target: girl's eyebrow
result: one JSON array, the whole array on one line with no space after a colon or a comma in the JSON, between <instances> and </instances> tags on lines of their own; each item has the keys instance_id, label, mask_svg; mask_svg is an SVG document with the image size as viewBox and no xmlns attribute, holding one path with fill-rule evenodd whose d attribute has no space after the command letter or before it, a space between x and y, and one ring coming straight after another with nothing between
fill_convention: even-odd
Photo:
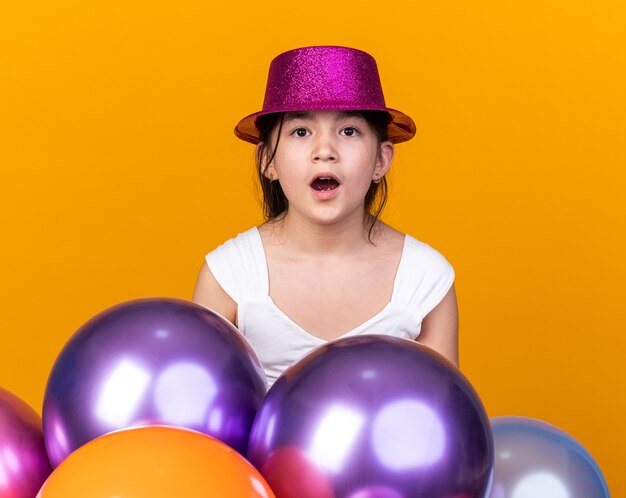
<instances>
[{"instance_id":1,"label":"girl's eyebrow","mask_svg":"<svg viewBox=\"0 0 626 498\"><path fill-rule=\"evenodd\" d=\"M314 114L310 112L304 111L299 111L295 112L292 112L288 113L285 117L284 122L286 122L299 119L308 120L314 120Z\"/></svg>"},{"instance_id":2,"label":"girl's eyebrow","mask_svg":"<svg viewBox=\"0 0 626 498\"><path fill-rule=\"evenodd\" d=\"M363 118L362 114L358 111L341 111L337 116L337 120L339 120L349 118L359 118L363 119Z\"/></svg>"}]
</instances>

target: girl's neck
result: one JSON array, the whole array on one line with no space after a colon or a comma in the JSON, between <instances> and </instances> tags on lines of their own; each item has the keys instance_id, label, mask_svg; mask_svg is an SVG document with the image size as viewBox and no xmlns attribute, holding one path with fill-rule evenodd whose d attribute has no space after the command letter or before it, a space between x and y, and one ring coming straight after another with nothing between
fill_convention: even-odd
<instances>
[{"instance_id":1,"label":"girl's neck","mask_svg":"<svg viewBox=\"0 0 626 498\"><path fill-rule=\"evenodd\" d=\"M368 236L370 224L364 216L353 216L336 223L324 224L312 222L288 211L284 216L272 223L277 242L282 245L288 245L293 251L306 256L340 255L353 254L359 249L370 244ZM372 233L375 234L381 227L375 227Z\"/></svg>"}]
</instances>

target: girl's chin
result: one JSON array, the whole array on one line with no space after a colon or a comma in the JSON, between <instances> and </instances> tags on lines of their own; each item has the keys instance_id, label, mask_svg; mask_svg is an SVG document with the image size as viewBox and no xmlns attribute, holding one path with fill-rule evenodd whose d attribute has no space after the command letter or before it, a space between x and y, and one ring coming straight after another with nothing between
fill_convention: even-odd
<instances>
[{"instance_id":1,"label":"girl's chin","mask_svg":"<svg viewBox=\"0 0 626 498\"><path fill-rule=\"evenodd\" d=\"M294 218L300 218L311 224L328 227L339 226L346 226L354 223L355 226L359 226L363 223L365 212L353 212L349 213L341 209L331 208L331 206L327 206L319 209L311 209L301 212L293 211Z\"/></svg>"}]
</instances>

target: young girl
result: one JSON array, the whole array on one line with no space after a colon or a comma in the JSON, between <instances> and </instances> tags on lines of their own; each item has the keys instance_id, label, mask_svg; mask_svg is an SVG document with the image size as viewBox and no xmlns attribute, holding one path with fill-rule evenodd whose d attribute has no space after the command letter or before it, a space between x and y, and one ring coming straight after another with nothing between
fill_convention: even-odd
<instances>
[{"instance_id":1,"label":"young girl","mask_svg":"<svg viewBox=\"0 0 626 498\"><path fill-rule=\"evenodd\" d=\"M411 139L415 133L414 123L407 115L386 107L374 58L359 50L325 46L296 49L280 55L271 63L263 109L241 120L235 129L236 136L256 145L256 162L263 193L266 222L238 235L208 254L195 288L193 300L220 313L238 327L251 344L264 367L270 384L288 367L317 346L341 337L371 333L417 339L458 365L457 312L453 269L437 251L408 235L402 234L378 219L388 194L385 176L393 162L394 144Z\"/></svg>"}]
</instances>

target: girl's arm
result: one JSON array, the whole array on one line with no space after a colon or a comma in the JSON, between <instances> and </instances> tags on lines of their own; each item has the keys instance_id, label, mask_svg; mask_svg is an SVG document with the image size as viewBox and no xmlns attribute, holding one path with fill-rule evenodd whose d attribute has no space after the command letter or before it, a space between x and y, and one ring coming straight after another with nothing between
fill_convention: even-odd
<instances>
[{"instance_id":1,"label":"girl's arm","mask_svg":"<svg viewBox=\"0 0 626 498\"><path fill-rule=\"evenodd\" d=\"M218 313L235 325L236 325L237 309L237 304L223 289L217 281L205 262L200 271L196 284L192 300L197 303L209 308Z\"/></svg>"},{"instance_id":2,"label":"girl's arm","mask_svg":"<svg viewBox=\"0 0 626 498\"><path fill-rule=\"evenodd\" d=\"M423 319L422 324L421 332L417 339L421 343L433 349L444 356L458 367L459 363L458 346L458 310L455 289L453 285L438 305Z\"/></svg>"}]
</instances>

